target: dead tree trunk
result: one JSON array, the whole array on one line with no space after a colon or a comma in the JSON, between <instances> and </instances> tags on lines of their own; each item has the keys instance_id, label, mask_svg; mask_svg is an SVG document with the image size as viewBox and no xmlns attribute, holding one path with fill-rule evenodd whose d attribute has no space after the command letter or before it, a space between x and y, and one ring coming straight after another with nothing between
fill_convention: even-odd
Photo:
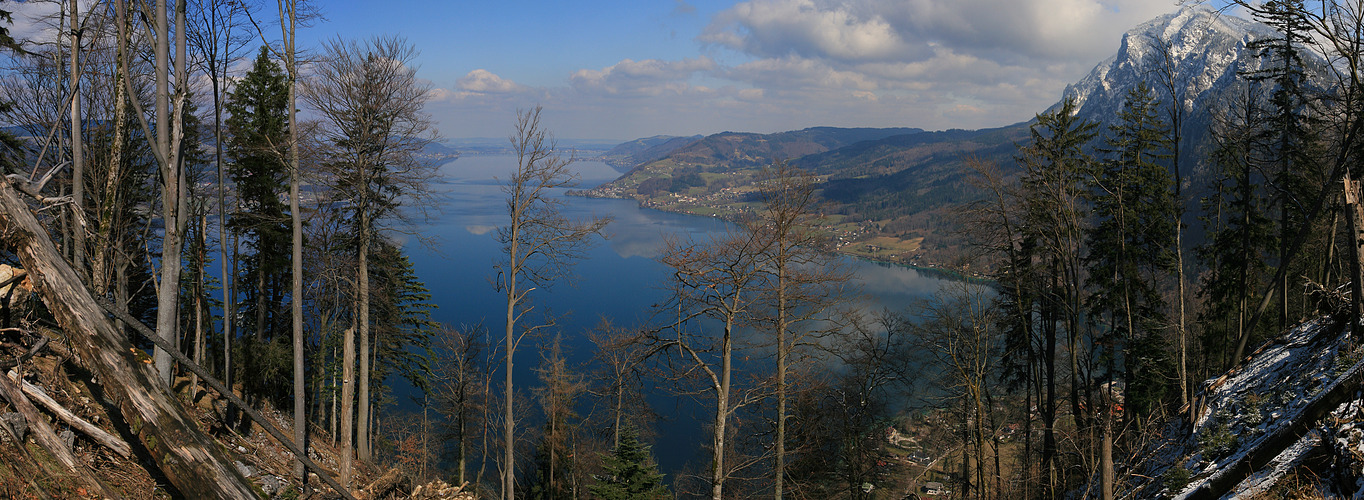
<instances>
[{"instance_id":1,"label":"dead tree trunk","mask_svg":"<svg viewBox=\"0 0 1364 500\"><path fill-rule=\"evenodd\" d=\"M121 415L171 483L184 492L208 493L221 498L256 498L251 485L232 465L217 443L203 433L177 400L170 395L168 387L158 382L158 374L150 364L144 363L145 353L133 347L108 318L71 267L60 255L45 231L9 182L0 180L0 241L13 250L33 278L36 289L63 329L68 333L82 365L98 377L105 392L120 410Z\"/></svg>"},{"instance_id":2,"label":"dead tree trunk","mask_svg":"<svg viewBox=\"0 0 1364 500\"><path fill-rule=\"evenodd\" d=\"M1354 331L1355 325L1359 324L1361 313L1361 300L1364 300L1364 285L1361 281L1361 259L1364 259L1364 207L1361 207L1359 182L1352 180L1347 172L1344 178L1344 191L1346 204L1348 227L1353 239L1351 246L1350 272L1351 290L1351 335L1357 343L1360 336Z\"/></svg>"},{"instance_id":3,"label":"dead tree trunk","mask_svg":"<svg viewBox=\"0 0 1364 500\"><path fill-rule=\"evenodd\" d=\"M7 375L18 384L24 395L40 404L70 426L80 431L96 442L110 449L124 458L129 458L131 454L131 447L120 438L111 434L83 419L61 405L36 386L20 378L16 372L12 370Z\"/></svg>"}]
</instances>

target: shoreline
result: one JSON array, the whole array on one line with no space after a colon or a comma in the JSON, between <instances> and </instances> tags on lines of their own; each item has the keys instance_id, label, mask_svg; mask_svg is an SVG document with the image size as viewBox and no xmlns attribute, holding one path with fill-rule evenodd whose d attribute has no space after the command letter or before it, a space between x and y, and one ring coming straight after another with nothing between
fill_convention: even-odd
<instances>
[{"instance_id":1,"label":"shoreline","mask_svg":"<svg viewBox=\"0 0 1364 500\"><path fill-rule=\"evenodd\" d=\"M992 284L996 280L974 273L968 272L950 267L933 264L913 263L875 259L845 251L835 249L828 252L832 254L876 264L901 267L911 269L921 273L944 279L973 283ZM656 206L647 206L639 199L627 196L605 196L594 194L595 188L568 190L565 195L574 197L604 199L627 200L635 201L637 207L661 212L699 217L709 217L733 223L735 221L713 215L708 216L683 210L668 209Z\"/></svg>"}]
</instances>

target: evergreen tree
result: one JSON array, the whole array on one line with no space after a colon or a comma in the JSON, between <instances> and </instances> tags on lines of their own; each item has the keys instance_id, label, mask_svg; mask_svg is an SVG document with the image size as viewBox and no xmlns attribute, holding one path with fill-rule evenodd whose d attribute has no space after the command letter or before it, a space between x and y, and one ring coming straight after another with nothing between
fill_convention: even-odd
<instances>
[{"instance_id":1,"label":"evergreen tree","mask_svg":"<svg viewBox=\"0 0 1364 500\"><path fill-rule=\"evenodd\" d=\"M1080 388L1084 387L1079 358L1084 333L1081 329L1083 312L1081 281L1083 241L1088 210L1084 194L1085 181L1092 169L1093 158L1084 150L1096 135L1097 124L1079 119L1075 113L1077 105L1073 99L1067 99L1058 110L1040 115L1030 130L1031 142L1020 149L1018 160L1025 171L1021 184L1025 214L1023 238L1032 238L1036 243L1035 282L1041 346L1037 359L1040 363L1040 407L1043 429L1043 444L1040 468L1051 494L1058 494L1065 465L1057 462L1061 459L1056 431L1059 404L1058 385L1063 380L1057 362L1068 363L1069 378L1080 383L1070 383L1070 410L1082 427L1087 427L1087 413L1080 399ZM1065 347L1069 357L1061 359L1060 347Z\"/></svg>"},{"instance_id":2,"label":"evergreen tree","mask_svg":"<svg viewBox=\"0 0 1364 500\"><path fill-rule=\"evenodd\" d=\"M1305 262L1288 262L1290 236L1306 223L1307 198L1312 197L1325 180L1313 153L1315 120L1312 111L1312 101L1306 94L1305 64L1301 56L1302 45L1310 42L1311 27L1303 15L1305 11L1302 0L1268 0L1251 11L1256 19L1274 28L1279 36L1256 40L1248 44L1249 49L1257 51L1260 58L1268 60L1267 68L1244 75L1249 81L1270 86L1269 97L1262 115L1263 125L1255 133L1250 158L1258 169L1265 172L1278 218L1276 265L1281 269L1276 287L1277 326L1280 331L1287 327L1291 319L1304 313L1288 297L1289 290L1301 287L1301 276L1314 274L1304 267ZM1244 336L1238 346L1238 360L1248 340Z\"/></svg>"},{"instance_id":3,"label":"evergreen tree","mask_svg":"<svg viewBox=\"0 0 1364 500\"><path fill-rule=\"evenodd\" d=\"M1111 126L1105 149L1109 156L1090 177L1094 223L1087 235L1089 251L1085 258L1088 273L1087 284L1090 289L1087 305L1094 318L1108 322L1106 335L1099 339L1101 345L1110 346L1110 350L1103 354L1111 370L1121 365L1127 389L1127 415L1144 415L1162 400L1173 377L1169 354L1145 349L1146 357L1134 356L1134 345L1164 344L1161 332L1165 325L1166 304L1160 286L1175 272L1174 231L1176 207L1172 194L1170 172L1158 162L1169 158L1169 142L1165 124L1158 116L1157 103L1149 87L1141 83L1129 92L1117 124ZM1119 375L1110 371L1110 378Z\"/></svg>"},{"instance_id":4,"label":"evergreen tree","mask_svg":"<svg viewBox=\"0 0 1364 500\"><path fill-rule=\"evenodd\" d=\"M639 441L638 433L633 426L627 425L622 428L620 443L605 459L605 473L596 477L597 483L589 488L590 493L603 500L659 500L671 498L671 494L663 483L663 474L659 472L650 452L650 446Z\"/></svg>"},{"instance_id":5,"label":"evergreen tree","mask_svg":"<svg viewBox=\"0 0 1364 500\"><path fill-rule=\"evenodd\" d=\"M431 301L430 292L416 274L411 261L401 248L382 238L369 264L375 285L371 295L371 308L375 311L373 329L376 362L373 376L375 385L384 385L392 375L400 376L423 392L429 391L431 383L431 342L439 327L431 318L431 311L437 307Z\"/></svg>"},{"instance_id":6,"label":"evergreen tree","mask_svg":"<svg viewBox=\"0 0 1364 500\"><path fill-rule=\"evenodd\" d=\"M1257 343L1267 333L1269 324L1262 322L1255 331L1247 331L1247 323L1267 281L1269 256L1277 241L1272 222L1266 214L1271 201L1262 191L1265 180L1251 164L1250 157L1253 137L1258 127L1253 95L1248 94L1246 101L1219 114L1227 119L1213 127L1216 146L1211 158L1217 176L1209 190L1212 195L1202 200L1203 220L1208 236L1206 242L1195 249L1196 257L1208 270L1202 277L1198 293L1204 304L1198 316L1201 325L1200 344L1205 356L1204 376L1232 363L1231 351L1242 336Z\"/></svg>"},{"instance_id":7,"label":"evergreen tree","mask_svg":"<svg viewBox=\"0 0 1364 500\"><path fill-rule=\"evenodd\" d=\"M229 161L228 171L236 187L238 207L230 216L229 226L242 237L250 252L236 281L244 329L249 332L242 345L243 381L250 394L288 398L289 384L275 381L288 379L291 360L287 353L290 318L285 302L290 281L290 221L280 197L281 189L287 185L288 103L288 84L278 65L269 58L267 49L262 47L250 71L237 83L235 91L229 94L225 108L228 112L226 150ZM285 352L281 352L275 341L283 339Z\"/></svg>"}]
</instances>

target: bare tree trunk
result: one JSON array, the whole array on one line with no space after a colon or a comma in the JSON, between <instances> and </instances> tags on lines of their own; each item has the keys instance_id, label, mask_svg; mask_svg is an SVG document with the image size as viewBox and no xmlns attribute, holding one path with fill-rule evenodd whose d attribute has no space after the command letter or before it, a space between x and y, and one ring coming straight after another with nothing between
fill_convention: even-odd
<instances>
[{"instance_id":1,"label":"bare tree trunk","mask_svg":"<svg viewBox=\"0 0 1364 500\"><path fill-rule=\"evenodd\" d=\"M290 209L292 226L291 297L294 385L294 439L300 448L306 449L306 425L305 404L306 396L304 376L304 354L302 264L303 235L300 208L300 168L298 152L297 93L297 67L295 47L297 0L283 0L278 2L289 86L288 94L289 112ZM294 467L295 476L306 485L307 476L302 461L296 461Z\"/></svg>"},{"instance_id":2,"label":"bare tree trunk","mask_svg":"<svg viewBox=\"0 0 1364 500\"><path fill-rule=\"evenodd\" d=\"M352 326L345 331L343 337L343 357L342 362L343 368L341 398L341 482L344 487L351 488L352 465L353 456L354 406L354 366L355 360L354 335L356 327L353 319Z\"/></svg>"},{"instance_id":3,"label":"bare tree trunk","mask_svg":"<svg viewBox=\"0 0 1364 500\"><path fill-rule=\"evenodd\" d=\"M507 304L505 330L505 390L504 441L503 500L514 500L514 426L513 403L513 356L515 348L514 331L516 317L515 312L517 302L516 285L516 274L512 273L507 278ZM518 248L519 226L513 221L510 254L516 259ZM511 267L516 268L518 263L513 262Z\"/></svg>"},{"instance_id":4,"label":"bare tree trunk","mask_svg":"<svg viewBox=\"0 0 1364 500\"><path fill-rule=\"evenodd\" d=\"M114 228L121 201L118 197L120 190L128 108L127 81L129 71L125 57L127 33L126 5L123 0L116 0L114 4L117 29L116 51L117 55L114 95L113 142L103 187L102 203L99 207L99 218L96 248L92 261L92 285L97 296L105 297L115 279L110 275L116 259L117 249L122 247L122 242L115 242L116 236L123 230Z\"/></svg>"},{"instance_id":5,"label":"bare tree trunk","mask_svg":"<svg viewBox=\"0 0 1364 500\"><path fill-rule=\"evenodd\" d=\"M723 500L723 485L726 477L724 465L724 459L727 418L729 411L729 398L731 383L732 361L732 343L733 317L727 319L721 348L722 362L719 387L717 387L717 403L713 435L714 458L712 468L712 500ZM738 302L737 295L734 302Z\"/></svg>"},{"instance_id":6,"label":"bare tree trunk","mask_svg":"<svg viewBox=\"0 0 1364 500\"><path fill-rule=\"evenodd\" d=\"M369 372L370 331L369 327L370 313L370 288L368 268L368 262L370 242L370 222L368 216L368 207L362 205L360 220L358 271L358 287L357 298L359 315L357 329L359 333L359 356L357 425L357 459L367 461L371 460L369 445Z\"/></svg>"},{"instance_id":7,"label":"bare tree trunk","mask_svg":"<svg viewBox=\"0 0 1364 500\"><path fill-rule=\"evenodd\" d=\"M787 263L784 258L778 263L778 275L777 366L777 425L775 441L776 453L774 471L774 500L781 500L783 496L783 490L785 463L785 446L787 391L786 385L787 365L787 345L786 331L787 327L786 280ZM786 250L783 245L779 252Z\"/></svg>"},{"instance_id":8,"label":"bare tree trunk","mask_svg":"<svg viewBox=\"0 0 1364 500\"><path fill-rule=\"evenodd\" d=\"M84 165L82 131L82 115L80 93L80 49L81 25L78 14L78 0L70 0L70 7L70 87L72 95L70 111L71 133L72 185L73 236L74 258L73 266L82 277L86 277L86 260L84 196Z\"/></svg>"},{"instance_id":9,"label":"bare tree trunk","mask_svg":"<svg viewBox=\"0 0 1364 500\"><path fill-rule=\"evenodd\" d=\"M1361 274L1364 270L1360 260L1364 259L1364 208L1361 204L1360 182L1352 180L1347 171L1344 181L1344 190L1348 215L1348 229L1352 235L1350 271L1351 287L1351 325L1352 331L1358 327L1362 312L1361 302L1364 301L1364 280L1361 280ZM1353 333L1356 343L1361 338L1357 333Z\"/></svg>"},{"instance_id":10,"label":"bare tree trunk","mask_svg":"<svg viewBox=\"0 0 1364 500\"><path fill-rule=\"evenodd\" d=\"M164 237L162 251L161 282L158 291L157 335L168 342L174 342L176 300L178 293L177 287L171 287L170 277L173 273L179 255L174 242L175 237L173 229L175 196L179 186L174 177L175 171L172 165L162 164L162 197L164 221ZM156 0L155 24L155 43L154 47L155 69L155 122L156 134L154 148L163 162L168 160L170 147L168 118L169 114L169 31L167 17L167 0ZM169 387L171 372L171 356L157 348L154 353L155 365L164 383Z\"/></svg>"},{"instance_id":11,"label":"bare tree trunk","mask_svg":"<svg viewBox=\"0 0 1364 500\"><path fill-rule=\"evenodd\" d=\"M199 239L198 250L195 257L197 266L197 272L194 290L194 305L195 337L192 359L196 365L202 365L202 357L205 335L203 330L204 322L204 285L207 219L206 213L200 213L200 228L197 235ZM189 389L189 399L192 405L196 396L199 379L197 374L191 374Z\"/></svg>"},{"instance_id":12,"label":"bare tree trunk","mask_svg":"<svg viewBox=\"0 0 1364 500\"><path fill-rule=\"evenodd\" d=\"M1104 415L1100 418L1103 419L1101 451L1101 499L1106 500L1114 500L1114 474L1112 425L1111 408L1111 402L1105 401Z\"/></svg>"},{"instance_id":13,"label":"bare tree trunk","mask_svg":"<svg viewBox=\"0 0 1364 500\"><path fill-rule=\"evenodd\" d=\"M219 67L217 59L210 62L211 70L210 79L213 97L215 148L215 161L217 172L218 234L220 249L220 272L222 277L223 327L223 379L228 388L232 389L231 344L235 332L234 323L237 309L234 300L233 291L235 284L235 265L229 273L229 265L226 200L227 189L223 146L221 89L220 72L227 63L230 51L225 49L223 65ZM225 47L231 47L230 29L224 40ZM235 251L232 256L235 262Z\"/></svg>"}]
</instances>

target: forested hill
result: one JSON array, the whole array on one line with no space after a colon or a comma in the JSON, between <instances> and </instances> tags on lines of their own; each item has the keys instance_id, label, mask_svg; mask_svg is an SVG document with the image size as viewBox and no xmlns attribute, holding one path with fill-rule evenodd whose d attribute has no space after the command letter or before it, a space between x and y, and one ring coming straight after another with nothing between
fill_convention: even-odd
<instances>
[{"instance_id":1,"label":"forested hill","mask_svg":"<svg viewBox=\"0 0 1364 500\"><path fill-rule=\"evenodd\" d=\"M659 135L621 143L608 151L601 156L601 160L621 172L627 172L634 167L646 163L665 157L677 149L691 144L702 139L703 135L697 135L685 137Z\"/></svg>"},{"instance_id":2,"label":"forested hill","mask_svg":"<svg viewBox=\"0 0 1364 500\"><path fill-rule=\"evenodd\" d=\"M799 130L768 134L725 132L712 135L676 150L665 158L676 162L704 166L719 171L769 165L773 160L792 159L840 148L859 142L922 132L916 128L851 128L815 127Z\"/></svg>"}]
</instances>

